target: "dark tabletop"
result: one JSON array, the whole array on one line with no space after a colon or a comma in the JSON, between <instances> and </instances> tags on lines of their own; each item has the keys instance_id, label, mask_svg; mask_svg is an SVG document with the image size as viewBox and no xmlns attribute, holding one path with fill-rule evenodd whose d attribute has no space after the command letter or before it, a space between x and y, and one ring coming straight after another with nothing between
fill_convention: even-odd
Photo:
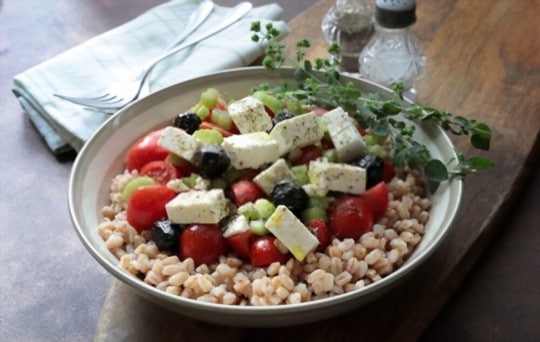
<instances>
[{"instance_id":1,"label":"dark tabletop","mask_svg":"<svg viewBox=\"0 0 540 342\"><path fill-rule=\"evenodd\" d=\"M455 112L471 114L489 123L494 131L493 149L488 155L498 163L496 169L472 177L465 182L464 204L452 236L443 246L444 250L434 256L429 269L420 270L419 276L427 274L433 277L433 286L418 306L399 309L408 315L406 324L397 325L379 309L374 311L375 317L333 333L342 340L352 340L360 328L374 337L414 340L421 337L427 341L457 340L480 341L540 341L540 263L538 254L540 243L540 173L539 169L540 87L540 33L536 22L540 7L537 1L440 0L436 2L419 2L416 32L428 58L426 76L420 85L420 101ZM0 341L89 341L94 339L107 292L114 280L86 251L74 232L67 210L67 187L74 154L57 157L51 154L11 92L13 76L94 36L127 21L164 0L58 0L54 1L23 0L0 3L0 131L0 268ZM322 15L334 1L326 0L281 0L286 20L291 20L292 33L289 42L300 36L312 37L320 55L324 48L318 28ZM269 334L273 337L319 340L328 339L331 335L298 334L291 328ZM241 334L247 340L264 337L265 332L247 330ZM385 329L396 333L375 333L375 328ZM237 1L223 1L216 2L227 6ZM316 327L309 326L310 331L318 332ZM361 325L371 321L371 328ZM252 1L259 5L269 1ZM439 266L440 274L433 272Z\"/></svg>"}]
</instances>

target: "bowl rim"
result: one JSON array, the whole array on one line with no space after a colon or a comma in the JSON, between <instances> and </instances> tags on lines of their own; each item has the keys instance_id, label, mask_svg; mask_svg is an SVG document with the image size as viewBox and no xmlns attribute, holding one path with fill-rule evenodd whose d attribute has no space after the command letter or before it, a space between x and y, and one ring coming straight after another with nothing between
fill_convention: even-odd
<instances>
[{"instance_id":1,"label":"bowl rim","mask_svg":"<svg viewBox=\"0 0 540 342\"><path fill-rule=\"evenodd\" d=\"M70 174L68 197L68 207L71 221L79 238L87 250L102 267L122 282L157 299L187 308L197 308L197 310L216 312L229 315L242 314L267 316L287 312L296 312L348 302L356 298L366 296L394 285L396 280L405 276L422 264L437 248L448 234L458 210L462 199L463 183L460 179L453 179L452 190L457 203L453 207L451 212L446 212L448 218L444 220L444 230L431 242L429 246L414 257L415 263L406 262L396 270L381 279L363 288L335 296L296 304L288 304L268 306L248 306L230 305L211 303L189 299L167 293L135 277L126 271L119 267L118 263L114 265L105 258L93 244L82 228L75 205L76 191L76 179L81 175L84 161L88 151L92 145L104 132L109 125L130 111L134 110L149 99L156 99L172 91L177 87L187 86L192 83L205 82L214 78L225 77L237 74L278 73L278 76L286 76L290 78L295 69L286 67L273 71L269 71L263 67L250 66L230 69L204 75L177 83L160 90L127 106L107 119L94 133L83 146L77 155ZM384 93L392 92L391 90L368 80L341 76L358 84L363 83ZM440 127L434 126L434 128L448 146L453 148L453 144L446 133Z\"/></svg>"}]
</instances>

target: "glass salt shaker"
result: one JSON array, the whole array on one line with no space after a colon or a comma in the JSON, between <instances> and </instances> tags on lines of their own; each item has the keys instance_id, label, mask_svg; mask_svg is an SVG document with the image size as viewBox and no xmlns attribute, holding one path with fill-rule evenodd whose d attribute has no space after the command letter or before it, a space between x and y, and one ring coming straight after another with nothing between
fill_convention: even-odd
<instances>
[{"instance_id":1,"label":"glass salt shaker","mask_svg":"<svg viewBox=\"0 0 540 342\"><path fill-rule=\"evenodd\" d=\"M371 37L373 33L373 6L369 0L336 0L335 5L331 7L323 19L321 27L324 38L328 44L335 41L341 46L340 62L340 67L341 71L353 73L358 73L358 58L360 53Z\"/></svg>"},{"instance_id":2,"label":"glass salt shaker","mask_svg":"<svg viewBox=\"0 0 540 342\"><path fill-rule=\"evenodd\" d=\"M382 85L390 87L398 81L402 81L405 88L404 95L412 100L416 100L416 91L413 84L422 76L426 63L424 54L418 46L416 40L411 31L411 27L416 21L416 0L376 0L374 19L375 33L372 39L360 54L359 61L359 70L361 76Z\"/></svg>"}]
</instances>

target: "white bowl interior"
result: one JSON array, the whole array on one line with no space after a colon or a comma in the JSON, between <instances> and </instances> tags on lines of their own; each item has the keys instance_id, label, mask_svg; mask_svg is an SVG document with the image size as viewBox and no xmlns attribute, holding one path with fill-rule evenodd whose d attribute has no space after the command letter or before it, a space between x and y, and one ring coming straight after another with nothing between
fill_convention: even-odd
<instances>
[{"instance_id":1,"label":"white bowl interior","mask_svg":"<svg viewBox=\"0 0 540 342\"><path fill-rule=\"evenodd\" d=\"M457 211L461 198L462 184L459 180L442 184L432 198L434 204L423 240L405 265L382 280L363 289L328 299L295 305L288 305L272 307L242 307L203 303L167 294L137 279L118 266L118 261L107 249L96 228L101 218L100 209L107 202L111 178L123 170L123 157L128 147L138 138L153 129L164 126L177 114L186 110L198 101L201 92L209 87L218 88L226 97L239 98L246 96L252 87L262 82L275 83L292 79L292 70L272 72L259 68L240 68L191 80L165 89L135 103L116 114L102 126L88 142L79 154L72 170L69 191L69 205L71 217L77 233L87 249L99 263L116 277L134 288L147 298L174 311L205 321L226 325L249 326L272 326L298 324L321 319L339 314L370 301L392 286L396 285L400 279L428 257L444 238ZM417 137L424 141L430 140L429 149L433 156L446 161L454 156L453 146L446 135L439 128L428 126L417 130ZM355 80L359 88L365 92L388 92L383 88L365 81Z\"/></svg>"}]
</instances>

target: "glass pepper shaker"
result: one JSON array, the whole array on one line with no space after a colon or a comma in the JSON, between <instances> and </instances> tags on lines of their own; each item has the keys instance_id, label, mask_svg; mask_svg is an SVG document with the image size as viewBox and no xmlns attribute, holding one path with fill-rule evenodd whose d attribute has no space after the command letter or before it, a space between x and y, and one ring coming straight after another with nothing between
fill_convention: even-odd
<instances>
[{"instance_id":1,"label":"glass pepper shaker","mask_svg":"<svg viewBox=\"0 0 540 342\"><path fill-rule=\"evenodd\" d=\"M418 46L411 30L412 25L416 22L416 0L376 0L374 19L375 34L361 53L359 59L359 70L361 76L382 85L390 87L398 81L402 81L405 88L404 95L416 101L416 91L413 85L423 73L426 63L424 54Z\"/></svg>"},{"instance_id":2,"label":"glass pepper shaker","mask_svg":"<svg viewBox=\"0 0 540 342\"><path fill-rule=\"evenodd\" d=\"M341 46L340 65L341 71L354 73L358 73L358 58L360 53L371 37L373 33L373 6L369 0L336 0L335 5L331 7L323 19L321 28L325 41L329 44L335 41Z\"/></svg>"}]
</instances>

